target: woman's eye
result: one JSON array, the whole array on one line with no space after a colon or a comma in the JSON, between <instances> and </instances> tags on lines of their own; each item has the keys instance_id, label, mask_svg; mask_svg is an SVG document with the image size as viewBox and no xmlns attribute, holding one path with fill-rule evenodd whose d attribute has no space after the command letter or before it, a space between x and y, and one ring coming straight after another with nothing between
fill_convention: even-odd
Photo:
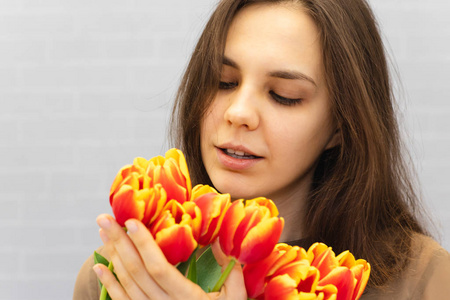
<instances>
[{"instance_id":1,"label":"woman's eye","mask_svg":"<svg viewBox=\"0 0 450 300\"><path fill-rule=\"evenodd\" d=\"M235 82L228 82L220 81L219 85L219 89L231 89L237 86L237 83Z\"/></svg>"},{"instance_id":2,"label":"woman's eye","mask_svg":"<svg viewBox=\"0 0 450 300\"><path fill-rule=\"evenodd\" d=\"M301 102L302 100L301 98L291 99L293 98L288 98L281 96L277 94L273 91L271 91L269 92L272 98L277 102L283 105L291 106L297 104Z\"/></svg>"}]
</instances>

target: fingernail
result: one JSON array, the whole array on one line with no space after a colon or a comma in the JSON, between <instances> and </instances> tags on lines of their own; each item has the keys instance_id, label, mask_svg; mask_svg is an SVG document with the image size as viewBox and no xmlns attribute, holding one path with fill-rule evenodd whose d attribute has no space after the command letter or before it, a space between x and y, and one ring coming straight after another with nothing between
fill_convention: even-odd
<instances>
[{"instance_id":1,"label":"fingernail","mask_svg":"<svg viewBox=\"0 0 450 300\"><path fill-rule=\"evenodd\" d=\"M102 242L106 244L109 240L108 236L107 235L101 227L99 230L99 234L102 241Z\"/></svg>"},{"instance_id":2,"label":"fingernail","mask_svg":"<svg viewBox=\"0 0 450 300\"><path fill-rule=\"evenodd\" d=\"M101 228L108 229L111 227L111 221L105 216L99 216L97 219L97 223Z\"/></svg>"},{"instance_id":3,"label":"fingernail","mask_svg":"<svg viewBox=\"0 0 450 300\"><path fill-rule=\"evenodd\" d=\"M101 268L97 265L96 264L93 268L94 272L96 273L98 277L101 277L103 274L103 272Z\"/></svg>"},{"instance_id":4,"label":"fingernail","mask_svg":"<svg viewBox=\"0 0 450 300\"><path fill-rule=\"evenodd\" d=\"M129 233L135 233L138 229L137 225L134 221L130 220L127 220L125 223L126 228Z\"/></svg>"}]
</instances>

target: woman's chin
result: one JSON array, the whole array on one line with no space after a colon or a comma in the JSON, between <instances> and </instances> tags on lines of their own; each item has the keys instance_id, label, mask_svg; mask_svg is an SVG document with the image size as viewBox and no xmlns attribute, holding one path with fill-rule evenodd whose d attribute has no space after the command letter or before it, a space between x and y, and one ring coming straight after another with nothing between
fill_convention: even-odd
<instances>
[{"instance_id":1,"label":"woman's chin","mask_svg":"<svg viewBox=\"0 0 450 300\"><path fill-rule=\"evenodd\" d=\"M233 201L239 199L244 199L248 200L249 199L253 199L259 197L266 197L266 195L263 195L259 193L254 192L246 187L240 188L235 185L233 186L227 185L223 185L225 186L219 187L216 186L216 189L221 193L228 193Z\"/></svg>"}]
</instances>

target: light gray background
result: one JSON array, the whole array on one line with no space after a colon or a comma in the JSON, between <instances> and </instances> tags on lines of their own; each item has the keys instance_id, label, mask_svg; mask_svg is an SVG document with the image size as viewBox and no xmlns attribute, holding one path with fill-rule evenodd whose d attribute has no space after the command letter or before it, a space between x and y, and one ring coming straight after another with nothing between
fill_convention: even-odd
<instances>
[{"instance_id":1,"label":"light gray background","mask_svg":"<svg viewBox=\"0 0 450 300\"><path fill-rule=\"evenodd\" d=\"M110 212L108 200L109 187L118 169L137 156L149 157L166 152L167 146L165 130L173 96L191 49L215 1L203 0L0 0L0 299L71 299L74 281L80 265L101 243L95 221L99 213ZM402 122L423 187L424 197L441 233L440 242L450 250L450 205L448 200L450 165L450 101L450 0L371 0L403 85L399 91Z\"/></svg>"}]
</instances>

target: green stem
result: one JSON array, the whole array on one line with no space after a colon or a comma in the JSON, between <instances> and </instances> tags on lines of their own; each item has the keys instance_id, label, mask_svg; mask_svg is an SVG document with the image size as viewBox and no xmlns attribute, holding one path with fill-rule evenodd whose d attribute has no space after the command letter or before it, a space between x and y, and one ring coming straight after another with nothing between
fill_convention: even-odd
<instances>
[{"instance_id":1,"label":"green stem","mask_svg":"<svg viewBox=\"0 0 450 300\"><path fill-rule=\"evenodd\" d=\"M232 258L224 271L221 275L219 279L213 289L212 292L218 292L221 288L228 277L231 271L236 263L236 259Z\"/></svg>"},{"instance_id":2,"label":"green stem","mask_svg":"<svg viewBox=\"0 0 450 300\"><path fill-rule=\"evenodd\" d=\"M106 289L105 285L102 285L101 293L100 296L99 300L106 300L106 298L108 294L107 290ZM111 271L113 271L114 268L112 262L110 261L108 265L108 269Z\"/></svg>"}]
</instances>

